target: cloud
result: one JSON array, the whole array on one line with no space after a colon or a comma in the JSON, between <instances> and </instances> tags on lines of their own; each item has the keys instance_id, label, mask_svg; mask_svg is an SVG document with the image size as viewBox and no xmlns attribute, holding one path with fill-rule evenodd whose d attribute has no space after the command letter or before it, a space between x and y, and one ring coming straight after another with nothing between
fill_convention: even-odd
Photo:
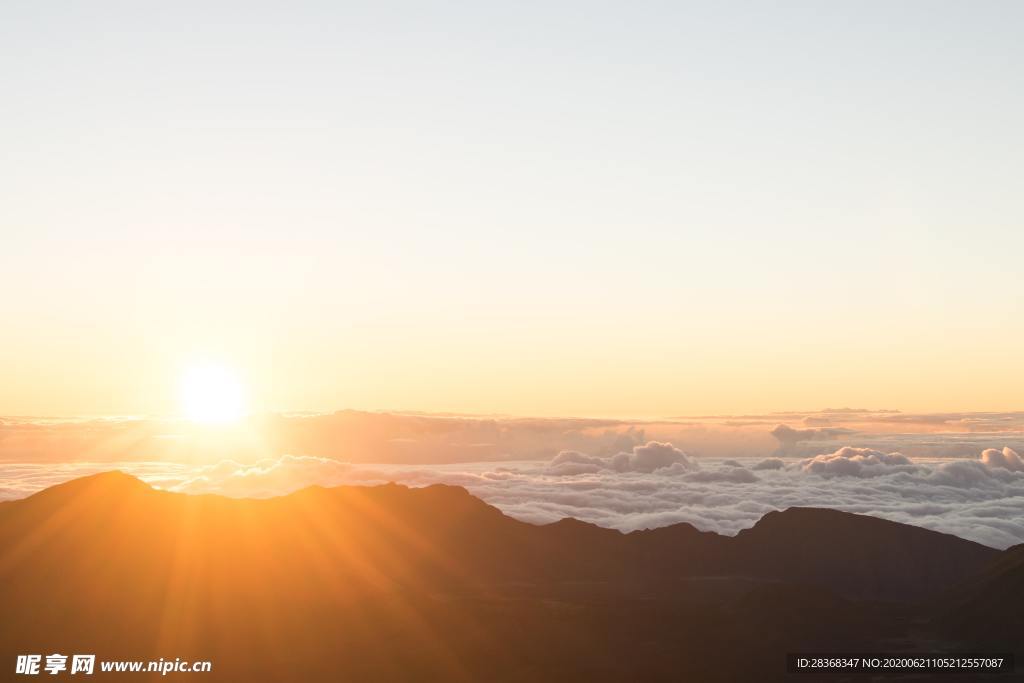
<instances>
[{"instance_id":1,"label":"cloud","mask_svg":"<svg viewBox=\"0 0 1024 683\"><path fill-rule=\"evenodd\" d=\"M651 441L642 446L635 446L630 453L619 453L611 458L612 468L620 472L653 472L659 469L673 467L677 469L686 470L694 469L696 465L680 450L669 443L664 443Z\"/></svg>"},{"instance_id":2,"label":"cloud","mask_svg":"<svg viewBox=\"0 0 1024 683\"><path fill-rule=\"evenodd\" d=\"M1024 460L1013 450L1008 447L1004 447L1001 451L994 449L987 449L983 451L980 458L983 463L990 467L998 467L1006 469L1010 471L1019 472L1024 471Z\"/></svg>"},{"instance_id":3,"label":"cloud","mask_svg":"<svg viewBox=\"0 0 1024 683\"><path fill-rule=\"evenodd\" d=\"M643 445L634 446L631 451L618 453L608 457L600 457L588 455L575 451L563 451L550 461L547 470L548 474L565 475L595 473L604 470L619 472L642 472L649 473L664 469L671 469L675 472L689 471L697 468L696 464L682 451L668 443L650 441Z\"/></svg>"},{"instance_id":4,"label":"cloud","mask_svg":"<svg viewBox=\"0 0 1024 683\"><path fill-rule=\"evenodd\" d=\"M348 482L352 469L351 464L327 458L285 455L277 459L266 459L251 465L247 465L232 461L222 461L214 465L197 468L195 476L172 486L178 491L202 490L205 485L214 485L219 494L247 497L264 497L278 495L313 485L333 486Z\"/></svg>"},{"instance_id":5,"label":"cloud","mask_svg":"<svg viewBox=\"0 0 1024 683\"><path fill-rule=\"evenodd\" d=\"M784 424L778 424L770 433L780 443L780 450L784 451L791 450L803 441L831 441L855 433L855 431L847 428L835 427L829 427L801 429L792 428Z\"/></svg>"},{"instance_id":6,"label":"cloud","mask_svg":"<svg viewBox=\"0 0 1024 683\"><path fill-rule=\"evenodd\" d=\"M926 474L928 483L960 488L968 488L988 485L993 478L992 470L982 462L965 460L943 463Z\"/></svg>"},{"instance_id":7,"label":"cloud","mask_svg":"<svg viewBox=\"0 0 1024 683\"><path fill-rule=\"evenodd\" d=\"M913 469L914 465L908 457L899 453L885 453L867 448L843 447L832 453L819 455L801 462L800 467L804 472L825 476L854 476L859 477L876 476L891 472L895 468Z\"/></svg>"},{"instance_id":8,"label":"cloud","mask_svg":"<svg viewBox=\"0 0 1024 683\"><path fill-rule=\"evenodd\" d=\"M590 473L595 473L605 469L610 469L606 459L587 455L576 451L562 451L548 464L548 472L552 474L567 475Z\"/></svg>"},{"instance_id":9,"label":"cloud","mask_svg":"<svg viewBox=\"0 0 1024 683\"><path fill-rule=\"evenodd\" d=\"M777 470L785 467L785 461L780 458L767 458L751 466L751 469L758 470Z\"/></svg>"},{"instance_id":10,"label":"cloud","mask_svg":"<svg viewBox=\"0 0 1024 683\"><path fill-rule=\"evenodd\" d=\"M224 459L249 465L286 454L335 459L356 463L382 462L415 464L496 461L549 460L565 450L605 458L651 442L671 443L692 459L761 457L773 453L788 457L811 457L846 445L901 452L910 457L975 457L983 449L1008 447L1024 453L1024 412L909 414L852 409L739 416L710 416L649 421L563 418L528 418L355 411L345 410L327 414L266 414L254 416L234 430L222 430L213 435L210 430L181 420L120 418L86 419L4 418L0 421L0 462L64 462L68 461L119 462L156 461L206 463ZM804 429L788 426L802 421Z\"/></svg>"}]
</instances>

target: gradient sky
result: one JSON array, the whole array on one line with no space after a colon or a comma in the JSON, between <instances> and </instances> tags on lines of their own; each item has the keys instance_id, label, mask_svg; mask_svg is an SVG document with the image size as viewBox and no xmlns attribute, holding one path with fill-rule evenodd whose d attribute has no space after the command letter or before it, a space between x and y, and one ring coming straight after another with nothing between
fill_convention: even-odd
<instances>
[{"instance_id":1,"label":"gradient sky","mask_svg":"<svg viewBox=\"0 0 1024 683\"><path fill-rule=\"evenodd\" d=\"M1024 249L1024 75L1024 4L1016 2L602 2L430 3L8 2L0 8L0 322L0 415L174 412L178 377L196 359L225 363L244 378L254 409L329 410L345 407L444 411L639 416L835 407L967 410L1019 408L1024 371L1024 288L1020 274Z\"/></svg>"}]
</instances>

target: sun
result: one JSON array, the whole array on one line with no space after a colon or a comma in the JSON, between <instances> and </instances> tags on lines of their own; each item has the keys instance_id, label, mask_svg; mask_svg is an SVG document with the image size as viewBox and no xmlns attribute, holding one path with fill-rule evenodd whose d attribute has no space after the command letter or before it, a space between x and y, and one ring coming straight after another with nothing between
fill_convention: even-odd
<instances>
[{"instance_id":1,"label":"sun","mask_svg":"<svg viewBox=\"0 0 1024 683\"><path fill-rule=\"evenodd\" d=\"M246 413L246 402L242 385L237 376L224 366L213 364L203 364L190 367L183 373L180 384L180 398L182 411L187 418L196 422L210 424L227 424L239 421Z\"/></svg>"}]
</instances>

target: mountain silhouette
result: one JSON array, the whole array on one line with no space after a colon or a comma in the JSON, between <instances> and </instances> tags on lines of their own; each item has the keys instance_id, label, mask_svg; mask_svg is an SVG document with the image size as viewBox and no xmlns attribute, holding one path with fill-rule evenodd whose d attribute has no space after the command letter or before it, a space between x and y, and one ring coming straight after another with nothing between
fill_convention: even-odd
<instances>
[{"instance_id":1,"label":"mountain silhouette","mask_svg":"<svg viewBox=\"0 0 1024 683\"><path fill-rule=\"evenodd\" d=\"M1024 633L1024 543L1007 549L1000 554L982 570L950 590L939 604L940 613L939 620L948 631L962 638L980 638L988 642L1012 649Z\"/></svg>"},{"instance_id":2,"label":"mountain silhouette","mask_svg":"<svg viewBox=\"0 0 1024 683\"><path fill-rule=\"evenodd\" d=\"M982 621L988 610L1002 610L1002 645L1018 648L1024 550L1000 552L958 537L884 520L826 509L796 508L769 514L734 538L698 530L687 523L627 534L572 519L537 526L513 519L456 486L350 486L306 489L274 499L238 499L157 491L129 475L111 472L70 481L0 507L0 648L7 663L20 653L93 653L107 660L210 659L214 669L203 680L292 681L349 680L783 680L786 652L926 647L968 645L973 631L953 628L957 616Z\"/></svg>"}]
</instances>

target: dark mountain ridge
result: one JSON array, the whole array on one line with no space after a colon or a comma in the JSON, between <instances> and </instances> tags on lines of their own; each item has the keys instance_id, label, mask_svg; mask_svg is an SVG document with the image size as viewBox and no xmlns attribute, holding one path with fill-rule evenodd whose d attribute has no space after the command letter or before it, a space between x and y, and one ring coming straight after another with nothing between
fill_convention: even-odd
<instances>
[{"instance_id":1,"label":"dark mountain ridge","mask_svg":"<svg viewBox=\"0 0 1024 683\"><path fill-rule=\"evenodd\" d=\"M780 653L808 645L876 643L879 638L894 636L917 614L917 602L974 582L979 585L950 607L966 614L1023 581L1014 562L997 571L1007 554L949 535L869 517L823 509L797 508L770 513L734 538L701 531L688 524L624 533L571 519L540 526L514 520L459 487L437 485L413 489L397 485L305 489L274 499L238 499L157 491L128 475L112 472L74 480L0 507L0 640L4 654L71 650L122 659L211 658L227 680L323 680L337 676L368 680L457 680L674 679L681 670L700 680L730 680L758 665L760 681L782 677ZM756 644L749 657L710 668L703 655L727 651L737 640ZM645 651L645 658L615 658L612 653L625 645Z\"/></svg>"}]
</instances>

